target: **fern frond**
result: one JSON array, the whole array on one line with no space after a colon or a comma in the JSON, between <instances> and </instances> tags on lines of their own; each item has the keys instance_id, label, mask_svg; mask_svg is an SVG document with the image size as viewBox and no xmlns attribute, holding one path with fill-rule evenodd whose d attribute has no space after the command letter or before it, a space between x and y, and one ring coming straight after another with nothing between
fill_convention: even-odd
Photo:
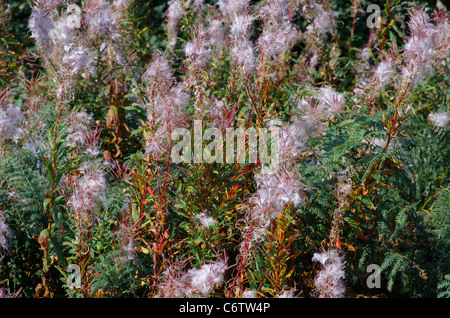
<instances>
[{"instance_id":1,"label":"fern frond","mask_svg":"<svg viewBox=\"0 0 450 318\"><path fill-rule=\"evenodd\" d=\"M442 281L438 284L437 289L438 287L438 298L450 298L450 274L447 274Z\"/></svg>"}]
</instances>

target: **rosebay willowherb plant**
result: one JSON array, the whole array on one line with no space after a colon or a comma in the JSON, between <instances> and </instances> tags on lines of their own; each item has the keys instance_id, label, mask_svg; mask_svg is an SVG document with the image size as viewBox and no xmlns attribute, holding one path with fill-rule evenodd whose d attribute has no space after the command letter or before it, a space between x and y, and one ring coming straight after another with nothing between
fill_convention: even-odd
<instances>
[{"instance_id":1,"label":"rosebay willowherb plant","mask_svg":"<svg viewBox=\"0 0 450 318\"><path fill-rule=\"evenodd\" d=\"M0 1L0 297L278 297L448 297L449 257L448 182L450 102L449 84L450 46L448 9L418 1L269 0L265 1L227 0L212 1L194 0L149 1L133 0L34 0L22 8L12 1ZM368 284L368 268L375 263L381 284ZM377 7L375 24L366 9Z\"/></svg>"}]
</instances>

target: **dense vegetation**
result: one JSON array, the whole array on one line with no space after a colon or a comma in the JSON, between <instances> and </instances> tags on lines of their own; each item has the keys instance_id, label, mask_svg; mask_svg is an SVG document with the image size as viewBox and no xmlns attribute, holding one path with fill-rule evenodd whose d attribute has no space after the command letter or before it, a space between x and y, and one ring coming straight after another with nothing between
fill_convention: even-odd
<instances>
[{"instance_id":1,"label":"dense vegetation","mask_svg":"<svg viewBox=\"0 0 450 318\"><path fill-rule=\"evenodd\" d=\"M97 0L75 1L48 0L0 1L0 297L450 297L450 197L449 180L450 30L448 9L440 2L341 0L221 0L217 1L189 0L153 1L129 0ZM227 131L240 127L255 131L260 150L266 140L271 159L278 157L278 162L252 158L249 136L243 146L237 139L227 146L245 147L245 154L231 161L217 160ZM181 145L174 131L188 132L194 142L181 152L186 160L174 160L174 149ZM203 146L196 148L194 140L203 134Z\"/></svg>"}]
</instances>

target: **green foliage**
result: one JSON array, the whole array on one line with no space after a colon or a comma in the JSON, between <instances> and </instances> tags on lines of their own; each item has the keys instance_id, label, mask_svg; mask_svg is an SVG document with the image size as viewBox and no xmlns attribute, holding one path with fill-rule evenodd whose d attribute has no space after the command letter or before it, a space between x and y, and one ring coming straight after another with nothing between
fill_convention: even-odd
<instances>
[{"instance_id":1,"label":"green foliage","mask_svg":"<svg viewBox=\"0 0 450 318\"><path fill-rule=\"evenodd\" d=\"M25 152L18 156L9 156L0 161L0 174L2 177L0 189L0 196L1 200L0 209L6 211L4 216L8 218L10 227L14 236L14 240L10 240L9 245L9 252L5 256L1 265L3 275L12 278L6 282L6 286L12 290L17 290L19 286L23 286L23 293L30 296L34 290L33 286L37 285L39 279L37 273L40 269L41 257L38 243L35 239L40 233L42 226L47 223L47 218L43 213L42 204L48 184L42 173L43 168L41 163L34 155L29 152ZM12 265L6 266L7 262Z\"/></svg>"},{"instance_id":2,"label":"green foliage","mask_svg":"<svg viewBox=\"0 0 450 318\"><path fill-rule=\"evenodd\" d=\"M438 285L438 291L439 289L438 296L440 298L450 298L450 275L446 274L444 279Z\"/></svg>"},{"instance_id":3,"label":"green foliage","mask_svg":"<svg viewBox=\"0 0 450 318\"><path fill-rule=\"evenodd\" d=\"M202 8L186 7L187 1L179 1L183 9L175 26L178 33L169 40L168 2L134 0L117 22L120 37L114 38L110 33L89 34L88 12L83 13L84 24L74 32L73 44L90 49L94 73L78 74L67 61L71 47L64 47L56 67L57 53L45 55L30 37L28 21L32 10L27 2L0 1L0 216L10 230L5 248L0 247L0 288L27 297L155 297L170 286L197 296L200 291L189 289L189 275L221 259L227 264L222 279L211 287L210 296L242 296L245 291L254 291L258 297L278 297L286 293L308 297L317 295L314 278L320 268L312 262L313 253L336 248L345 261L347 296L392 297L450 297L450 257L449 125L434 125L428 116L439 112L449 115L450 95L448 84L450 77L448 57L440 57L422 83L404 87L405 45L411 32L408 23L413 4L396 0L378 1L317 1L324 9L339 12L332 31L319 38L299 1L290 19L302 34L276 65L274 56L265 61L258 40L266 30L261 16L248 25L258 68L252 72L243 71L234 58L230 23L213 0ZM310 126L294 135L303 145L293 160L283 158L284 173L300 183L298 192L305 204L286 203L276 216L265 216L268 226L260 228L260 236L247 252L244 248L255 226L250 211L259 204L256 177L261 171L262 163L174 163L169 155L173 145L168 133L178 125L192 134L194 120L202 119L205 129L213 126L265 128L270 119L279 119L288 125L301 117ZM201 67L192 64L185 47L216 18L222 18L229 41L222 52L211 50L211 58ZM174 87L146 80L144 74L159 56L170 62L171 82L181 84L189 96L183 116L171 108L178 100L167 93ZM344 104L316 131L307 136L305 131L320 127L322 114L317 114L320 90L327 86L340 94ZM395 61L393 81L381 88L375 74L376 66L391 57ZM372 263L380 266L382 289L368 289L366 268ZM381 6L380 28L369 30L366 21L368 4ZM158 138L157 130L167 124L166 149L155 156L147 147ZM7 110L10 103L19 107L24 118L11 129ZM68 264L80 267L81 287L69 286ZM157 115L164 119L156 126L151 123L150 104L165 104ZM220 124L212 119L212 108L220 102L224 107ZM309 99L312 113L299 109L302 99ZM266 1L250 1L255 13ZM85 9L84 1L72 1ZM83 200L75 196L85 189ZM57 8L64 15L65 3ZM435 4L428 4L430 17ZM170 40L176 41L173 48L168 47ZM165 74L157 74L162 82ZM169 95L169 103L162 102Z\"/></svg>"}]
</instances>

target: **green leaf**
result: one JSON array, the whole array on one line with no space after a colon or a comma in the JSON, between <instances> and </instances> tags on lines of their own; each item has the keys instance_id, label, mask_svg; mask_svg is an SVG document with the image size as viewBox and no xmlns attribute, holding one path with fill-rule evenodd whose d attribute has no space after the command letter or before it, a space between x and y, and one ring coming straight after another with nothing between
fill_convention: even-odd
<instances>
[{"instance_id":1,"label":"green leaf","mask_svg":"<svg viewBox=\"0 0 450 318\"><path fill-rule=\"evenodd\" d=\"M55 185L58 185L61 179L64 176L64 172L63 174L60 170L57 174L55 179L54 182Z\"/></svg>"},{"instance_id":2,"label":"green leaf","mask_svg":"<svg viewBox=\"0 0 450 318\"><path fill-rule=\"evenodd\" d=\"M78 245L77 247L74 243L67 241L63 242L63 245L65 245L69 246L75 250L75 251L78 250Z\"/></svg>"},{"instance_id":3,"label":"green leaf","mask_svg":"<svg viewBox=\"0 0 450 318\"><path fill-rule=\"evenodd\" d=\"M362 230L357 222L353 219L349 217L344 217L344 219L351 227L356 233L358 236L362 236L363 234Z\"/></svg>"},{"instance_id":4,"label":"green leaf","mask_svg":"<svg viewBox=\"0 0 450 318\"><path fill-rule=\"evenodd\" d=\"M397 43L396 38L393 32L391 31L389 31L390 40L391 42L393 47L397 47Z\"/></svg>"},{"instance_id":5,"label":"green leaf","mask_svg":"<svg viewBox=\"0 0 450 318\"><path fill-rule=\"evenodd\" d=\"M194 243L197 245L203 243L204 241L202 237L200 236L199 236L194 239Z\"/></svg>"},{"instance_id":6,"label":"green leaf","mask_svg":"<svg viewBox=\"0 0 450 318\"><path fill-rule=\"evenodd\" d=\"M403 38L405 37L405 34L398 28L396 24L392 24L392 26L393 28L400 37Z\"/></svg>"},{"instance_id":7,"label":"green leaf","mask_svg":"<svg viewBox=\"0 0 450 318\"><path fill-rule=\"evenodd\" d=\"M40 237L41 238L43 239L48 238L49 234L49 233L48 229L43 229L43 231L42 229L39 235Z\"/></svg>"},{"instance_id":8,"label":"green leaf","mask_svg":"<svg viewBox=\"0 0 450 318\"><path fill-rule=\"evenodd\" d=\"M63 228L63 219L62 214L60 210L61 209L54 209L53 217L54 219L55 224L59 230Z\"/></svg>"},{"instance_id":9,"label":"green leaf","mask_svg":"<svg viewBox=\"0 0 450 318\"><path fill-rule=\"evenodd\" d=\"M52 163L49 161L47 157L45 157L44 160L45 166L46 164L47 172L47 177L50 183L50 184L54 184L54 176Z\"/></svg>"},{"instance_id":10,"label":"green leaf","mask_svg":"<svg viewBox=\"0 0 450 318\"><path fill-rule=\"evenodd\" d=\"M47 212L47 208L49 203L50 203L50 198L46 198L43 203L44 212Z\"/></svg>"},{"instance_id":11,"label":"green leaf","mask_svg":"<svg viewBox=\"0 0 450 318\"><path fill-rule=\"evenodd\" d=\"M367 197L363 197L361 200L361 202L369 208L371 209L375 208L375 207L372 201Z\"/></svg>"},{"instance_id":12,"label":"green leaf","mask_svg":"<svg viewBox=\"0 0 450 318\"><path fill-rule=\"evenodd\" d=\"M59 261L64 268L68 267L67 266L66 258L65 257L62 250L62 246L57 237L56 238L53 234L51 238L52 246L57 256Z\"/></svg>"}]
</instances>

